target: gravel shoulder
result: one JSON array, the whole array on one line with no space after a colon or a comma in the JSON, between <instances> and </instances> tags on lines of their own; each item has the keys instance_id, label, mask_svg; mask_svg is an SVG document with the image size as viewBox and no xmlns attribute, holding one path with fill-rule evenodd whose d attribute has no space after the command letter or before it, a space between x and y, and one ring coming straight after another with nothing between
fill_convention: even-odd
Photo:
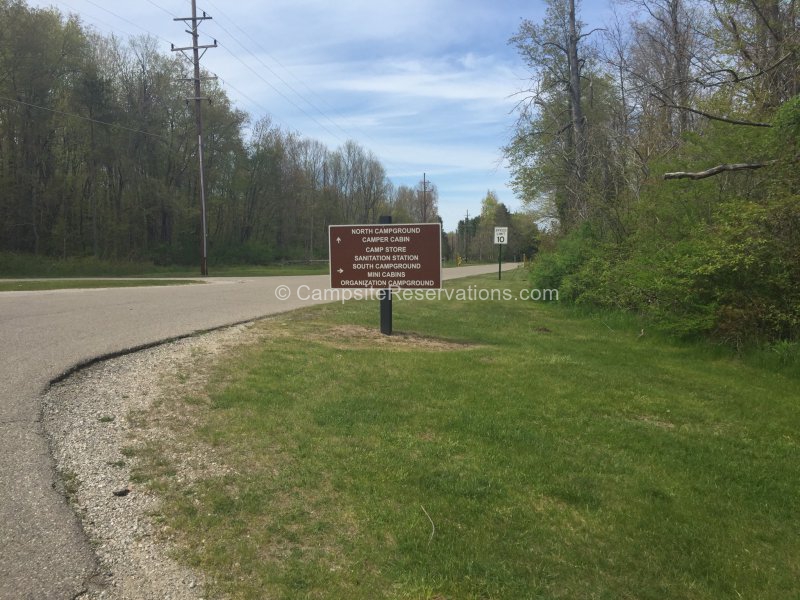
<instances>
[{"instance_id":1,"label":"gravel shoulder","mask_svg":"<svg viewBox=\"0 0 800 600\"><path fill-rule=\"evenodd\" d=\"M202 386L209 366L229 348L243 344L255 336L250 323L187 338L95 364L50 387L43 399L43 422L66 496L80 519L100 564L100 573L91 588L78 597L84 600L202 600L205 583L203 575L183 566L175 558L178 551L170 541L170 534L159 521L159 501L156 495L134 481L131 473L136 467L135 449L150 440L174 436L174 428L168 423L138 418L155 408L168 396ZM177 481L184 481L223 468L215 462L210 449L193 447L187 455L181 457Z\"/></svg>"}]
</instances>

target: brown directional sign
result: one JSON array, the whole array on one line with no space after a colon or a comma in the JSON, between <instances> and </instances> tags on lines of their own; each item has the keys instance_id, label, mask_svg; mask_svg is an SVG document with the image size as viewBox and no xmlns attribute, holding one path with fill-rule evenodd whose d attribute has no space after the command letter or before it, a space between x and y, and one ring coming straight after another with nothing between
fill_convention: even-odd
<instances>
[{"instance_id":1,"label":"brown directional sign","mask_svg":"<svg viewBox=\"0 0 800 600\"><path fill-rule=\"evenodd\" d=\"M441 224L427 224L333 225L329 227L329 251L332 288L403 288L412 289L441 287Z\"/></svg>"}]
</instances>

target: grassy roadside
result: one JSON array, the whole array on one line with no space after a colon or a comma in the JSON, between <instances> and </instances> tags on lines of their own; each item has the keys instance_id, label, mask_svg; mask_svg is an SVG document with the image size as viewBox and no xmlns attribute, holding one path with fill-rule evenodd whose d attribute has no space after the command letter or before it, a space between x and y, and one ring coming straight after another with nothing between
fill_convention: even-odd
<instances>
[{"instance_id":1,"label":"grassy roadside","mask_svg":"<svg viewBox=\"0 0 800 600\"><path fill-rule=\"evenodd\" d=\"M204 447L226 468L181 485L167 457L175 453L166 441L139 451L138 479L160 491L165 501L162 519L181 544L181 557L211 575L210 597L471 599L476 598L792 598L800 575L800 463L797 379L693 348L664 343L628 325L575 317L556 306L511 300L503 302L395 302L395 338L376 336L377 307L373 301L316 307L261 322L263 341L238 350L215 368L206 390L165 403L150 419L171 421L181 443ZM498 282L488 276L449 284L521 289L526 282L518 275ZM191 414L189 428L173 414Z\"/></svg>"},{"instance_id":2,"label":"grassy roadside","mask_svg":"<svg viewBox=\"0 0 800 600\"><path fill-rule=\"evenodd\" d=\"M71 258L63 260L30 255L0 252L0 277L7 278L112 277L199 277L199 266L157 266L152 263L142 262L115 262L96 259L91 257L81 258ZM209 275L215 277L235 277L328 274L327 263L309 264L245 265L209 265Z\"/></svg>"},{"instance_id":3,"label":"grassy roadside","mask_svg":"<svg viewBox=\"0 0 800 600\"><path fill-rule=\"evenodd\" d=\"M135 280L103 279L75 279L65 280L0 280L0 292L15 291L36 291L66 289L85 289L130 287L163 286L195 284L203 283L202 281L190 280L139 279Z\"/></svg>"}]
</instances>

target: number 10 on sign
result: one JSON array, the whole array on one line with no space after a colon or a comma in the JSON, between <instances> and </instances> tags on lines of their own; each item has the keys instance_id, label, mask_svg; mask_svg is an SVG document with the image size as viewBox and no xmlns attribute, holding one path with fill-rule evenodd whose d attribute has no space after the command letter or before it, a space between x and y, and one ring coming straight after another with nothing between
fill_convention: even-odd
<instances>
[{"instance_id":1,"label":"number 10 on sign","mask_svg":"<svg viewBox=\"0 0 800 600\"><path fill-rule=\"evenodd\" d=\"M498 279L501 280L502 268L502 247L508 243L508 227L494 227L494 241L498 246Z\"/></svg>"}]
</instances>

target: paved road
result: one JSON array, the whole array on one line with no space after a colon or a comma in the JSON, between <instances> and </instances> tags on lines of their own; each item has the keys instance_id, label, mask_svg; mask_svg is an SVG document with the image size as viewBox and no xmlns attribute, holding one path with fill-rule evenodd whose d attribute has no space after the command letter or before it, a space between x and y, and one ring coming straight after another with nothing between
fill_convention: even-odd
<instances>
[{"instance_id":1,"label":"paved road","mask_svg":"<svg viewBox=\"0 0 800 600\"><path fill-rule=\"evenodd\" d=\"M70 600L82 592L96 571L96 561L78 521L61 494L41 422L40 396L53 379L99 357L120 353L200 331L277 313L315 303L297 298L328 287L328 276L210 279L206 285L0 293L0 493L0 600ZM497 268L489 265L445 269L445 279L490 272ZM275 297L279 285L288 285L293 297L282 301Z\"/></svg>"}]
</instances>

